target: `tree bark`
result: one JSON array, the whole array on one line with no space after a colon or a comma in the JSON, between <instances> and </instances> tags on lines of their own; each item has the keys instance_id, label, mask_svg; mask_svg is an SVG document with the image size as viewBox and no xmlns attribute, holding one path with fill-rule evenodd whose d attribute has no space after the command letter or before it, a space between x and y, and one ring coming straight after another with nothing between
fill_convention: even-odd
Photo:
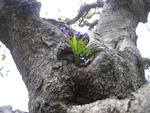
<instances>
[{"instance_id":1,"label":"tree bark","mask_svg":"<svg viewBox=\"0 0 150 113\"><path fill-rule=\"evenodd\" d=\"M143 63L141 59L141 56L136 46L137 37L135 31L137 26L140 21L145 21L149 9L147 5L149 1L139 0L108 0L104 5L104 9L100 17L96 33L91 36L94 38L94 44L90 45L95 47L95 54L93 57L91 62L85 67L79 67L72 63L68 63L67 61L58 59L58 55L67 45L67 37L55 26L39 17L40 4L35 0L0 0L0 39L9 49L20 72L29 92L29 109L30 113L67 113L71 113L70 106L75 105L80 105L90 103L99 100L103 100L109 102L106 98L117 98L111 101L126 103L123 99L132 97L132 92L135 91L145 83ZM78 111L72 113L79 113ZM107 113L112 113L111 111Z\"/></svg>"},{"instance_id":2,"label":"tree bark","mask_svg":"<svg viewBox=\"0 0 150 113\"><path fill-rule=\"evenodd\" d=\"M133 93L131 98L128 98L120 100L113 98L111 98L103 100L99 100L95 102L88 104L84 105L72 106L68 109L68 113L150 113L150 95L149 97L150 91L150 84L147 84L145 85L137 91Z\"/></svg>"}]
</instances>

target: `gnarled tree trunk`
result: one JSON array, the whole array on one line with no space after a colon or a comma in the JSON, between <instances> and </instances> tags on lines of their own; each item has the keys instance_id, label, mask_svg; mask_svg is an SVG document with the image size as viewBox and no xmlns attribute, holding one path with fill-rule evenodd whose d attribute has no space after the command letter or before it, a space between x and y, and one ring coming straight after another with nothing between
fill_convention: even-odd
<instances>
[{"instance_id":1,"label":"gnarled tree trunk","mask_svg":"<svg viewBox=\"0 0 150 113\"><path fill-rule=\"evenodd\" d=\"M140 21L144 21L147 17L149 2L148 0L108 0L104 5L104 9L100 17L97 27L97 34L93 34L96 51L91 62L85 67L79 67L71 63L69 63L63 60L58 60L58 55L61 50L64 49L67 44L67 39L63 33L55 26L41 19L39 15L40 4L35 0L0 0L0 39L10 50L18 69L20 72L29 92L29 109L30 113L66 113L68 109L68 113L77 113L82 112L82 109L78 111L72 112L70 106L90 103L99 100L115 97L117 98L114 103L119 101L120 103L125 101L119 100L128 97L132 98L131 92L135 91L145 83L143 64L141 58L141 56L136 46L137 37L135 31L137 25ZM116 112L110 110L108 113ZM130 104L130 101L125 104ZM107 108L108 110L110 105L109 104ZM125 113L130 111L124 111ZM118 112L123 112L118 110ZM104 100L103 102L108 100ZM84 112L88 113L88 111Z\"/></svg>"}]
</instances>

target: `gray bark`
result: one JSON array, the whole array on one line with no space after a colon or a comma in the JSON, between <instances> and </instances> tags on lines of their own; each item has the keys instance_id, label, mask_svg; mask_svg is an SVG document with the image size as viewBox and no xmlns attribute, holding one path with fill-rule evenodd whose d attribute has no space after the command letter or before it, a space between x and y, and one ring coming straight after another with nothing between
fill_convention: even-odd
<instances>
[{"instance_id":1,"label":"gray bark","mask_svg":"<svg viewBox=\"0 0 150 113\"><path fill-rule=\"evenodd\" d=\"M68 109L68 113L150 113L150 95L149 97L150 91L150 84L147 84L145 85L137 91L133 93L131 98L128 98L120 100L113 98L111 98L103 100L100 101L99 99L98 101L88 104L84 105L72 106Z\"/></svg>"},{"instance_id":2,"label":"gray bark","mask_svg":"<svg viewBox=\"0 0 150 113\"><path fill-rule=\"evenodd\" d=\"M90 44L96 48L96 52L91 61L86 67L79 67L73 64L63 60L58 60L58 55L61 50L64 49L67 44L67 39L63 33L55 26L41 19L39 15L40 4L35 0L0 0L0 23L0 39L10 50L18 69L20 72L29 92L29 109L30 113L67 113L67 110L70 110L70 106L90 103L99 100L103 104L111 102L107 107L108 110L110 104L117 103L121 103L118 105L127 105L129 100L124 98L132 98L132 92L135 91L145 83L143 63L141 59L141 56L136 46L136 41L137 37L135 31L137 25L140 21L144 21L148 12L148 8L144 0L107 0L104 6L104 9L100 17L98 26L97 27L97 33L92 35L95 45ZM80 113L76 112L68 111L68 113ZM111 100L105 98L117 98ZM101 110L99 113L103 113ZM146 90L150 87L148 86ZM115 112L119 111L112 111Z\"/></svg>"}]
</instances>

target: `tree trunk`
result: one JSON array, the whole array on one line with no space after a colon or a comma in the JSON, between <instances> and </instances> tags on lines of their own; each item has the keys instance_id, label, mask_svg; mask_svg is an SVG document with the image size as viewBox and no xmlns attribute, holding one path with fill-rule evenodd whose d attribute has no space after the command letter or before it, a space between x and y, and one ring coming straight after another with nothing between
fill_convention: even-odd
<instances>
[{"instance_id":1,"label":"tree trunk","mask_svg":"<svg viewBox=\"0 0 150 113\"><path fill-rule=\"evenodd\" d=\"M137 37L135 31L137 25L140 21L144 21L147 17L149 1L144 0L107 0L104 6L104 9L100 17L97 27L97 33L92 35L94 39L94 46L96 51L91 62L85 67L79 67L72 63L68 63L67 61L58 59L58 54L67 46L67 37L55 26L41 19L39 15L40 4L35 0L0 0L0 39L10 50L18 69L20 72L29 92L29 109L30 113L67 113L71 113L70 106L75 105L81 105L104 99L115 97L117 101L122 102L122 100L117 99L123 99L127 97L132 97L131 92L135 91L145 83L143 63L142 64L141 56L136 46ZM78 111L72 113L81 113ZM107 113L113 113L111 111Z\"/></svg>"}]
</instances>

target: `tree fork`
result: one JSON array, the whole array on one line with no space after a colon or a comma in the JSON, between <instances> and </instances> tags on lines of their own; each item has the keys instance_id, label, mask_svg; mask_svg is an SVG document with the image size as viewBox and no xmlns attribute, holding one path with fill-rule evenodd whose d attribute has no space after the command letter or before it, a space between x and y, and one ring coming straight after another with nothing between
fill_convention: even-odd
<instances>
[{"instance_id":1,"label":"tree fork","mask_svg":"<svg viewBox=\"0 0 150 113\"><path fill-rule=\"evenodd\" d=\"M140 54L136 46L136 38L135 29L139 21L143 20L148 11L144 6L146 6L142 0L137 1L125 0L120 1L116 0L108 0L104 5L104 10L101 15L97 28L97 33L101 34L101 37L97 35L93 34L93 36L96 48L96 52L93 61L86 67L78 67L73 64L57 59L57 53L67 45L67 39L63 33L55 26L45 21L39 17L40 4L35 0L25 1L27 0L0 0L0 39L9 49L26 85L29 92L29 109L30 113L66 113L67 109L70 110L70 106L90 103L98 100L102 100L108 98L116 97L116 101L122 102L122 100L117 100L128 97L132 98L132 92L136 90L145 83L143 63L142 62ZM108 105L106 109L110 109ZM74 113L80 113L80 111ZM69 110L68 113L71 113ZM112 113L113 111L108 112Z\"/></svg>"}]
</instances>

